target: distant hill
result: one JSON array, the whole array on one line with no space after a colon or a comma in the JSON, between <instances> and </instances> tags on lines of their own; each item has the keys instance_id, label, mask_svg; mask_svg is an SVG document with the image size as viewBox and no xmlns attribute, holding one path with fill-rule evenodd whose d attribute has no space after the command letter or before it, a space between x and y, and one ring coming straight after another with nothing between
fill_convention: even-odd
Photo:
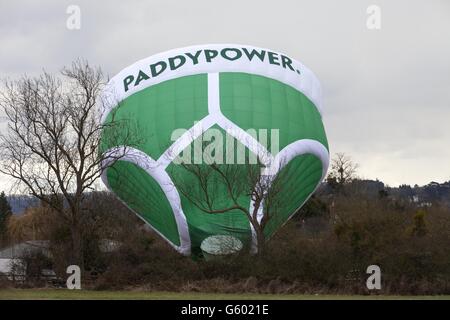
<instances>
[{"instance_id":1,"label":"distant hill","mask_svg":"<svg viewBox=\"0 0 450 320\"><path fill-rule=\"evenodd\" d=\"M346 190L351 193L359 194L371 197L388 196L394 199L401 199L415 203L419 206L428 206L434 203L439 203L448 205L450 208L450 181L442 183L432 182L423 186L413 185L415 186L405 185L401 185L397 187L391 187L378 180L364 180L356 179L346 186ZM325 194L333 194L334 190L325 181L319 190L320 191Z\"/></svg>"},{"instance_id":2,"label":"distant hill","mask_svg":"<svg viewBox=\"0 0 450 320\"><path fill-rule=\"evenodd\" d=\"M360 194L364 194L373 197L377 197L384 192L391 197L398 199L402 199L422 205L438 202L446 204L450 207L450 181L442 183L432 182L423 186L413 185L415 186L405 185L401 185L398 187L390 187L386 185L381 181L377 180L362 180L356 179L349 185L350 189L352 188ZM39 206L40 201L35 197L27 195L11 195L7 197L14 214L22 214L26 208ZM332 194L333 190L324 181L319 189L319 193L328 194Z\"/></svg>"},{"instance_id":3,"label":"distant hill","mask_svg":"<svg viewBox=\"0 0 450 320\"><path fill-rule=\"evenodd\" d=\"M32 196L26 195L11 195L6 197L12 209L13 214L21 214L29 207L35 207L39 206L40 201L36 198Z\"/></svg>"},{"instance_id":4,"label":"distant hill","mask_svg":"<svg viewBox=\"0 0 450 320\"><path fill-rule=\"evenodd\" d=\"M397 188L390 188L392 195L402 198L407 198L414 202L419 203L431 203L438 202L446 204L450 206L450 181L442 183L432 182L424 186L420 186L416 185L412 187L408 185L402 185Z\"/></svg>"}]
</instances>

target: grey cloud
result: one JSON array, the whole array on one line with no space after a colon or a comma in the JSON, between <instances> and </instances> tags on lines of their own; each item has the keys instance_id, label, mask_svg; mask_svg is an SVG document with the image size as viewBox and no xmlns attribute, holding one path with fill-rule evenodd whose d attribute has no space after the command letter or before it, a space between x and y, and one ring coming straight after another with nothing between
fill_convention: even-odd
<instances>
[{"instance_id":1,"label":"grey cloud","mask_svg":"<svg viewBox=\"0 0 450 320\"><path fill-rule=\"evenodd\" d=\"M2 76L16 77L23 73L36 74L44 67L54 73L80 55L100 66L111 76L135 61L161 51L192 44L228 42L253 44L284 52L303 62L317 74L324 88L325 98L325 121L332 151L345 151L360 163L360 174L368 178L378 178L393 185L401 183L424 184L432 180L444 181L450 179L450 127L447 123L450 116L450 2L443 0L426 1L348 0L291 1L233 0L222 2L201 0L191 1L160 0L148 1L71 1L31 1L19 0L0 4L0 72ZM380 5L382 12L382 28L378 31L366 30L366 7L371 4ZM82 28L78 31L66 30L66 7L76 3L81 8Z\"/></svg>"}]
</instances>

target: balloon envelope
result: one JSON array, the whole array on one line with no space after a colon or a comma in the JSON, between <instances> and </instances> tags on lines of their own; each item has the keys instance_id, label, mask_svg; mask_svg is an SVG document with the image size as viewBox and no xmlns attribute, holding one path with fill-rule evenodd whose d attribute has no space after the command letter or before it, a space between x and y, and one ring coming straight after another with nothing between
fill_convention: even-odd
<instances>
[{"instance_id":1,"label":"balloon envelope","mask_svg":"<svg viewBox=\"0 0 450 320\"><path fill-rule=\"evenodd\" d=\"M101 146L101 152L117 152L125 150L125 155L106 169L102 176L104 183L130 208L182 254L199 253L201 243L208 237L220 235L233 236L249 247L256 245L255 232L244 213L236 209L214 214L205 212L191 199L202 197L202 187L196 177L180 163L191 163L204 169L213 162L234 165L257 159L257 165L280 172L290 171L278 198L279 206L264 228L265 238L270 238L305 202L321 182L327 171L329 159L328 144L322 120L321 87L315 75L301 63L283 54L271 50L244 45L226 44L215 44L180 48L146 58L126 68L111 79L105 94L110 102L104 111L102 121L106 124L116 121L124 121L137 132L142 139L138 145L132 147L111 142L110 135L125 135L127 130L115 129L114 134L105 130ZM228 208L233 204L227 189L217 176L206 183L213 209ZM237 200L241 206L251 209L254 203L248 194L240 193Z\"/></svg>"}]
</instances>

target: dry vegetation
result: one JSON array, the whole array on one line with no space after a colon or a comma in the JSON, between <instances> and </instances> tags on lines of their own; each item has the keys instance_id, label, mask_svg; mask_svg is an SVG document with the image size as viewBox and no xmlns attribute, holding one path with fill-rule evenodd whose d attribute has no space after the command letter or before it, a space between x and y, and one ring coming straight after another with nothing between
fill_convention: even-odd
<instances>
[{"instance_id":1,"label":"dry vegetation","mask_svg":"<svg viewBox=\"0 0 450 320\"><path fill-rule=\"evenodd\" d=\"M382 289L379 294L450 294L450 256L447 251L450 246L450 211L436 204L426 210L385 197L372 199L357 194L351 195L341 193L332 197L316 197L269 241L265 252L259 256L252 256L244 253L233 259L227 260L207 261L181 256L155 235L144 228L139 221L109 194L98 194L91 204L93 215L90 227L84 230L85 286L98 290L119 289L162 291L238 293L314 293L367 294L365 272L368 265L378 264L382 271ZM64 278L65 254L65 240L69 235L68 231L47 213L43 214L46 208L32 209L22 217L11 219L10 230L15 239L44 238L50 239L52 255L51 263L60 276ZM121 247L113 253L101 253L98 240L103 238L116 239L122 243ZM34 283L28 286L45 285Z\"/></svg>"}]
</instances>

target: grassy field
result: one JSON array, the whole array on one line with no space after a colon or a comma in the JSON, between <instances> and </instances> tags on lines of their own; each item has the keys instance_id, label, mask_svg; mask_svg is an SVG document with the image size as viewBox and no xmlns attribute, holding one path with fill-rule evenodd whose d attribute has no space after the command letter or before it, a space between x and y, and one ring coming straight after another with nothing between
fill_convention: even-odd
<instances>
[{"instance_id":1,"label":"grassy field","mask_svg":"<svg viewBox=\"0 0 450 320\"><path fill-rule=\"evenodd\" d=\"M387 299L391 300L428 299L450 300L450 296L395 296L373 295L369 296L333 295L280 295L258 294L225 294L203 293L154 292L134 291L91 291L87 290L45 289L5 289L0 291L0 300L12 300L29 299L33 300L58 299L89 299L112 300L116 299L123 300L189 300L193 299L220 300L226 299L235 300L249 300L268 299L275 300L279 299L286 300L314 300L318 299L325 300L335 299L344 300L367 299Z\"/></svg>"}]
</instances>

